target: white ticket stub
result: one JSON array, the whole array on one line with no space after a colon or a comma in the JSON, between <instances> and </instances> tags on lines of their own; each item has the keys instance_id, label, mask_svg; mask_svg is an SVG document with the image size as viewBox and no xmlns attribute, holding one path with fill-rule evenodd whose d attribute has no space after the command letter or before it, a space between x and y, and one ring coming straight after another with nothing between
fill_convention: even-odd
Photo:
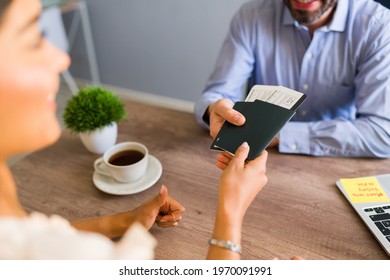
<instances>
[{"instance_id":1,"label":"white ticket stub","mask_svg":"<svg viewBox=\"0 0 390 280\"><path fill-rule=\"evenodd\" d=\"M304 96L304 94L294 90L281 86L270 86L256 85L252 87L252 88L245 101L250 102L257 100L259 100L270 103L289 109L293 108L296 103Z\"/></svg>"}]
</instances>

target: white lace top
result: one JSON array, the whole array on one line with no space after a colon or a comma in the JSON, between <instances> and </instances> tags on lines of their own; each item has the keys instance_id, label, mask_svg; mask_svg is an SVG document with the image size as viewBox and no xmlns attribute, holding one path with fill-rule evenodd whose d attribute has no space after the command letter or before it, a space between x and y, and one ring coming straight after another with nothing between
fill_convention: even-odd
<instances>
[{"instance_id":1,"label":"white lace top","mask_svg":"<svg viewBox=\"0 0 390 280\"><path fill-rule=\"evenodd\" d=\"M127 231L120 241L115 243L108 238L100 234L82 231L80 231L71 226L67 220L55 215L48 217L40 213L32 213L28 218L20 218L8 217L0 218L0 259L44 259L42 260L51 259L152 259L154 255L155 240L145 228L139 224L134 224Z\"/></svg>"}]
</instances>

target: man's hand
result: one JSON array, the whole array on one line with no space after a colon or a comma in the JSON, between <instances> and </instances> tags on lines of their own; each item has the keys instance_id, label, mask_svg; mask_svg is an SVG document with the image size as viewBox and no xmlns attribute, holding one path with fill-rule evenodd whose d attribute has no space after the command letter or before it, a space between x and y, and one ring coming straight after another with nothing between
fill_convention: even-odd
<instances>
[{"instance_id":1,"label":"man's hand","mask_svg":"<svg viewBox=\"0 0 390 280\"><path fill-rule=\"evenodd\" d=\"M223 125L224 121L229 121L228 122L238 126L244 125L245 121L245 117L239 112L233 109L234 104L231 100L223 98L211 104L208 109L209 116L210 122L210 136L214 139Z\"/></svg>"},{"instance_id":2,"label":"man's hand","mask_svg":"<svg viewBox=\"0 0 390 280\"><path fill-rule=\"evenodd\" d=\"M268 146L267 148L271 148L278 147L279 143L279 136L276 136L271 142Z\"/></svg>"}]
</instances>

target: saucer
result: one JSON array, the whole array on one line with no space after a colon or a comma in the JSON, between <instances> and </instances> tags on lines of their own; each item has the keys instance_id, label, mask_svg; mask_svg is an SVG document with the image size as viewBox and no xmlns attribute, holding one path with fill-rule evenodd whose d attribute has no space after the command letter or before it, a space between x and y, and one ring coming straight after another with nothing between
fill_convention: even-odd
<instances>
[{"instance_id":1,"label":"saucer","mask_svg":"<svg viewBox=\"0 0 390 280\"><path fill-rule=\"evenodd\" d=\"M100 174L95 171L93 175L93 181L96 187L100 190L107 193L117 195L123 195L134 194L145 190L154 185L158 181L161 176L162 172L162 166L160 162L155 156L149 155L149 160L147 169L145 174L142 178L135 182L131 183L121 183L116 181L111 177L105 176Z\"/></svg>"}]
</instances>

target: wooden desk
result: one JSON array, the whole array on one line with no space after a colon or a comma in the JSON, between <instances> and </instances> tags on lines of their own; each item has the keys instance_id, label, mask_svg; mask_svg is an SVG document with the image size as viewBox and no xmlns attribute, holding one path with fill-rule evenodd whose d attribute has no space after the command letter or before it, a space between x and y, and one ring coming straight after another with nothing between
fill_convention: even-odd
<instances>
[{"instance_id":1,"label":"wooden desk","mask_svg":"<svg viewBox=\"0 0 390 280\"><path fill-rule=\"evenodd\" d=\"M161 179L151 188L141 193L125 196L113 196L100 191L92 184L93 161L98 157L86 151L78 137L65 132L57 144L49 148L30 155L13 166L12 170L16 178L22 204L29 211L40 211L47 214L59 214L69 219L77 219L103 215L131 209L158 193L159 187L163 182L168 186L170 194L187 208L182 221L177 228L163 229L155 226L150 230L159 242L156 252L156 259L204 259L207 251L207 243L212 231L217 197L217 184L220 172L215 166L216 153L208 150L211 140L207 132L199 127L191 114L130 102L126 102L129 119L119 125L118 141L138 141L147 145L151 154L157 157L163 165L163 173ZM388 259L386 254L336 187L335 181L342 177L365 176L390 172L390 160L363 159L323 158L294 155L285 155L270 151L267 169L269 183L263 191L256 199L247 213L243 230L243 259L270 259L274 256L285 260L296 254L309 259Z\"/></svg>"}]
</instances>

